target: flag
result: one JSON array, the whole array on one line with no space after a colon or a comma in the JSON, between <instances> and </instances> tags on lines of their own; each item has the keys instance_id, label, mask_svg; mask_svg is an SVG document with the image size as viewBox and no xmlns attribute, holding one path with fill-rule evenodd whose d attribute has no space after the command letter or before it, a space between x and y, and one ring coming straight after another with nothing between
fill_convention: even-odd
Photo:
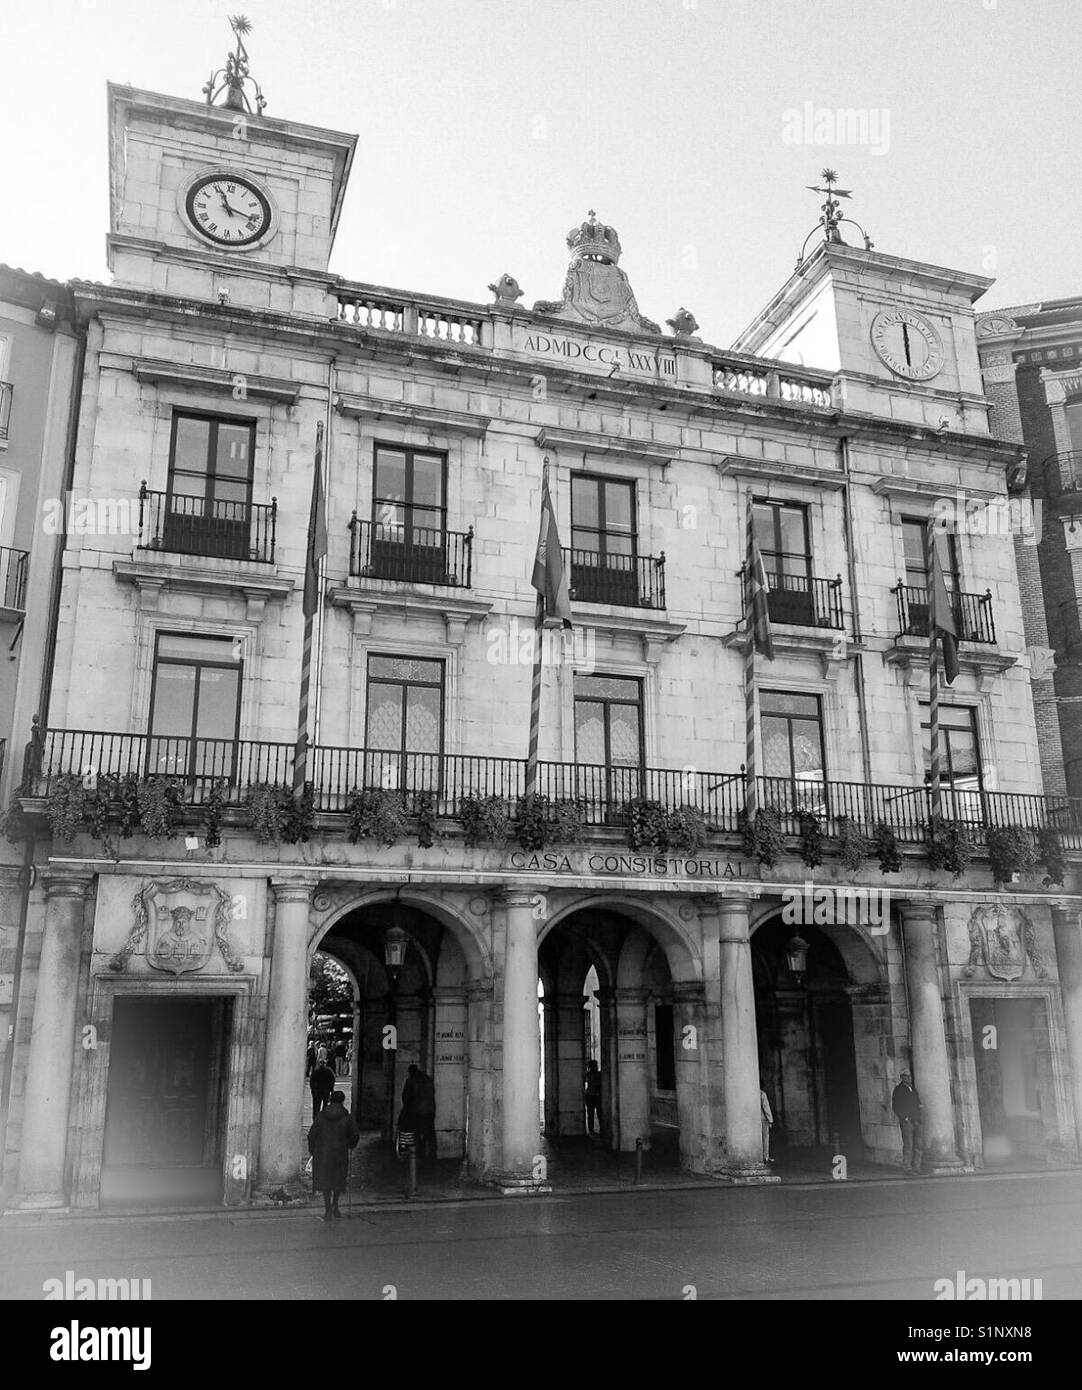
<instances>
[{"instance_id":1,"label":"flag","mask_svg":"<svg viewBox=\"0 0 1082 1390\"><path fill-rule=\"evenodd\" d=\"M751 642L755 649L762 652L770 661L774 659L768 601L769 586L764 564L754 535L752 514L753 506L749 499L747 519L746 598L747 617Z\"/></svg>"},{"instance_id":2,"label":"flag","mask_svg":"<svg viewBox=\"0 0 1082 1390\"><path fill-rule=\"evenodd\" d=\"M539 536L531 582L542 601L542 618L557 617L561 619L565 628L570 629L573 625L565 570L555 514L550 495L547 466L543 476Z\"/></svg>"},{"instance_id":3,"label":"flag","mask_svg":"<svg viewBox=\"0 0 1082 1390\"><path fill-rule=\"evenodd\" d=\"M306 619L312 617L318 609L319 563L327 553L328 542L322 479L322 423L320 421L317 434L317 445L312 496L307 537L306 564L303 600L303 614Z\"/></svg>"},{"instance_id":4,"label":"flag","mask_svg":"<svg viewBox=\"0 0 1082 1390\"><path fill-rule=\"evenodd\" d=\"M958 635L955 611L946 587L939 549L939 538L933 523L929 523L931 532L929 551L930 562L929 585L929 620L930 637L938 637L943 655L944 675L947 683L952 684L959 671L958 656Z\"/></svg>"}]
</instances>

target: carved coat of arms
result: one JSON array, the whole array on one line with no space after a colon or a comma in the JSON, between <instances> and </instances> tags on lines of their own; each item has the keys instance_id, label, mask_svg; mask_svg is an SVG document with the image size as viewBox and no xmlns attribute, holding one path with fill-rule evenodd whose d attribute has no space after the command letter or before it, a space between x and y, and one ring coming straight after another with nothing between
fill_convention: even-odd
<instances>
[{"instance_id":1,"label":"carved coat of arms","mask_svg":"<svg viewBox=\"0 0 1082 1390\"><path fill-rule=\"evenodd\" d=\"M1008 983L1022 978L1027 959L1039 979L1046 976L1032 924L1019 908L1002 904L976 908L969 921L970 955L965 974L972 976L981 962L992 977Z\"/></svg>"},{"instance_id":2,"label":"carved coat of arms","mask_svg":"<svg viewBox=\"0 0 1082 1390\"><path fill-rule=\"evenodd\" d=\"M137 947L145 941L147 963L152 967L178 976L203 969L209 963L215 945L232 972L243 970L243 964L233 953L228 937L230 898L216 884L183 879L151 883L133 897L134 921L124 946L111 959L110 968L121 971Z\"/></svg>"}]
</instances>

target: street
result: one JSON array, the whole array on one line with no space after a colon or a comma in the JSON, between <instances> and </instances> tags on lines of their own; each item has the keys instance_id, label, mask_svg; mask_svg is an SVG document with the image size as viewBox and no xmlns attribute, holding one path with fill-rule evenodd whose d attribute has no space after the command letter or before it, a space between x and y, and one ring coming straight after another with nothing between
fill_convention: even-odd
<instances>
[{"instance_id":1,"label":"street","mask_svg":"<svg viewBox=\"0 0 1082 1390\"><path fill-rule=\"evenodd\" d=\"M962 1277L1040 1279L1045 1301L1082 1298L1082 1257L1076 1237L1082 1220L1082 1173L1049 1174L620 1193L355 1207L350 1218L325 1226L316 1210L156 1217L5 1216L0 1224L0 1298L41 1300L46 1279L78 1278L150 1279L153 1300L198 1299L687 1299L933 1300L935 1281Z\"/></svg>"}]
</instances>

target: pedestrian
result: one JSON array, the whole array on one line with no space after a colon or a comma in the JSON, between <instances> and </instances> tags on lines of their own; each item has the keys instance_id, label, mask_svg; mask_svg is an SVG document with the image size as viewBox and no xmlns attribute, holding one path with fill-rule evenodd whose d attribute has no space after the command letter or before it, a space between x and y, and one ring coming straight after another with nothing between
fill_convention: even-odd
<instances>
[{"instance_id":1,"label":"pedestrian","mask_svg":"<svg viewBox=\"0 0 1082 1390\"><path fill-rule=\"evenodd\" d=\"M309 1080L313 1104L313 1122L327 1104L330 1095L334 1088L335 1078L333 1070L327 1065L326 1061L317 1061Z\"/></svg>"},{"instance_id":2,"label":"pedestrian","mask_svg":"<svg viewBox=\"0 0 1082 1390\"><path fill-rule=\"evenodd\" d=\"M587 1117L588 1133L593 1134L601 1130L601 1101L602 1089L601 1076L598 1061L591 1059L588 1064L586 1073L584 1091Z\"/></svg>"},{"instance_id":3,"label":"pedestrian","mask_svg":"<svg viewBox=\"0 0 1082 1390\"><path fill-rule=\"evenodd\" d=\"M435 1127L435 1114L436 1106L433 1080L415 1064L410 1064L402 1095L403 1110L410 1120L412 1129L416 1136L419 1162L434 1162L437 1155L437 1147Z\"/></svg>"},{"instance_id":4,"label":"pedestrian","mask_svg":"<svg viewBox=\"0 0 1082 1390\"><path fill-rule=\"evenodd\" d=\"M769 1163L774 1162L771 1152L771 1131L774 1121L772 1109L766 1091L760 1088L760 1099L763 1155L764 1162Z\"/></svg>"},{"instance_id":5,"label":"pedestrian","mask_svg":"<svg viewBox=\"0 0 1082 1390\"><path fill-rule=\"evenodd\" d=\"M352 1076L353 1051L353 1045L351 1041L347 1046L346 1057L346 1075L350 1077Z\"/></svg>"},{"instance_id":6,"label":"pedestrian","mask_svg":"<svg viewBox=\"0 0 1082 1390\"><path fill-rule=\"evenodd\" d=\"M306 1056L306 1076L310 1076L313 1069L316 1063L316 1050L314 1044L310 1042L307 1049Z\"/></svg>"},{"instance_id":7,"label":"pedestrian","mask_svg":"<svg viewBox=\"0 0 1082 1390\"><path fill-rule=\"evenodd\" d=\"M344 1104L345 1096L342 1090L332 1090L328 1105L315 1118L308 1134L308 1148L313 1160L313 1187L323 1194L325 1208L323 1218L325 1222L340 1218L339 1195L348 1186L350 1153L359 1141L360 1131Z\"/></svg>"},{"instance_id":8,"label":"pedestrian","mask_svg":"<svg viewBox=\"0 0 1082 1390\"><path fill-rule=\"evenodd\" d=\"M914 1087L911 1073L905 1070L892 1095L892 1109L898 1119L902 1140L902 1168L904 1172L916 1174L920 1172L922 1157L922 1107L919 1094Z\"/></svg>"},{"instance_id":9,"label":"pedestrian","mask_svg":"<svg viewBox=\"0 0 1082 1390\"><path fill-rule=\"evenodd\" d=\"M339 1040L335 1048L334 1056L335 1058L335 1070L340 1077L345 1074L346 1045L344 1040Z\"/></svg>"},{"instance_id":10,"label":"pedestrian","mask_svg":"<svg viewBox=\"0 0 1082 1390\"><path fill-rule=\"evenodd\" d=\"M316 1063L326 1063L328 1059L327 1049L325 1044L320 1041L316 1051Z\"/></svg>"}]
</instances>

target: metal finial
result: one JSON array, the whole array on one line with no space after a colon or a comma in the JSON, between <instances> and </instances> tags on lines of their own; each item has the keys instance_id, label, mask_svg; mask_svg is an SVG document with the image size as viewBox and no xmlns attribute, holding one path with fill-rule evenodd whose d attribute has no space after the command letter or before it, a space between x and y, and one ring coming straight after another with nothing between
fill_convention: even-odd
<instances>
[{"instance_id":1,"label":"metal finial","mask_svg":"<svg viewBox=\"0 0 1082 1390\"><path fill-rule=\"evenodd\" d=\"M213 105L221 94L225 91L225 98L222 105L227 109L254 113L245 88L250 83L254 91L256 105L254 114L262 114L266 104L259 83L250 75L248 55L242 36L251 32L253 26L246 16L240 14L228 17L236 41L235 51L229 53L224 67L214 71L203 89L208 105Z\"/></svg>"},{"instance_id":2,"label":"metal finial","mask_svg":"<svg viewBox=\"0 0 1082 1390\"><path fill-rule=\"evenodd\" d=\"M869 236L860 225L852 219L842 215L840 199L852 197L852 191L835 187L838 176L835 170L825 167L821 172L822 186L807 185L808 190L824 196L820 217L816 227L806 238L797 259L797 267L802 264L808 243L821 228L824 241L829 244L846 244L839 230L841 224L846 223L857 228L863 239L865 251L873 249L874 245Z\"/></svg>"}]
</instances>

